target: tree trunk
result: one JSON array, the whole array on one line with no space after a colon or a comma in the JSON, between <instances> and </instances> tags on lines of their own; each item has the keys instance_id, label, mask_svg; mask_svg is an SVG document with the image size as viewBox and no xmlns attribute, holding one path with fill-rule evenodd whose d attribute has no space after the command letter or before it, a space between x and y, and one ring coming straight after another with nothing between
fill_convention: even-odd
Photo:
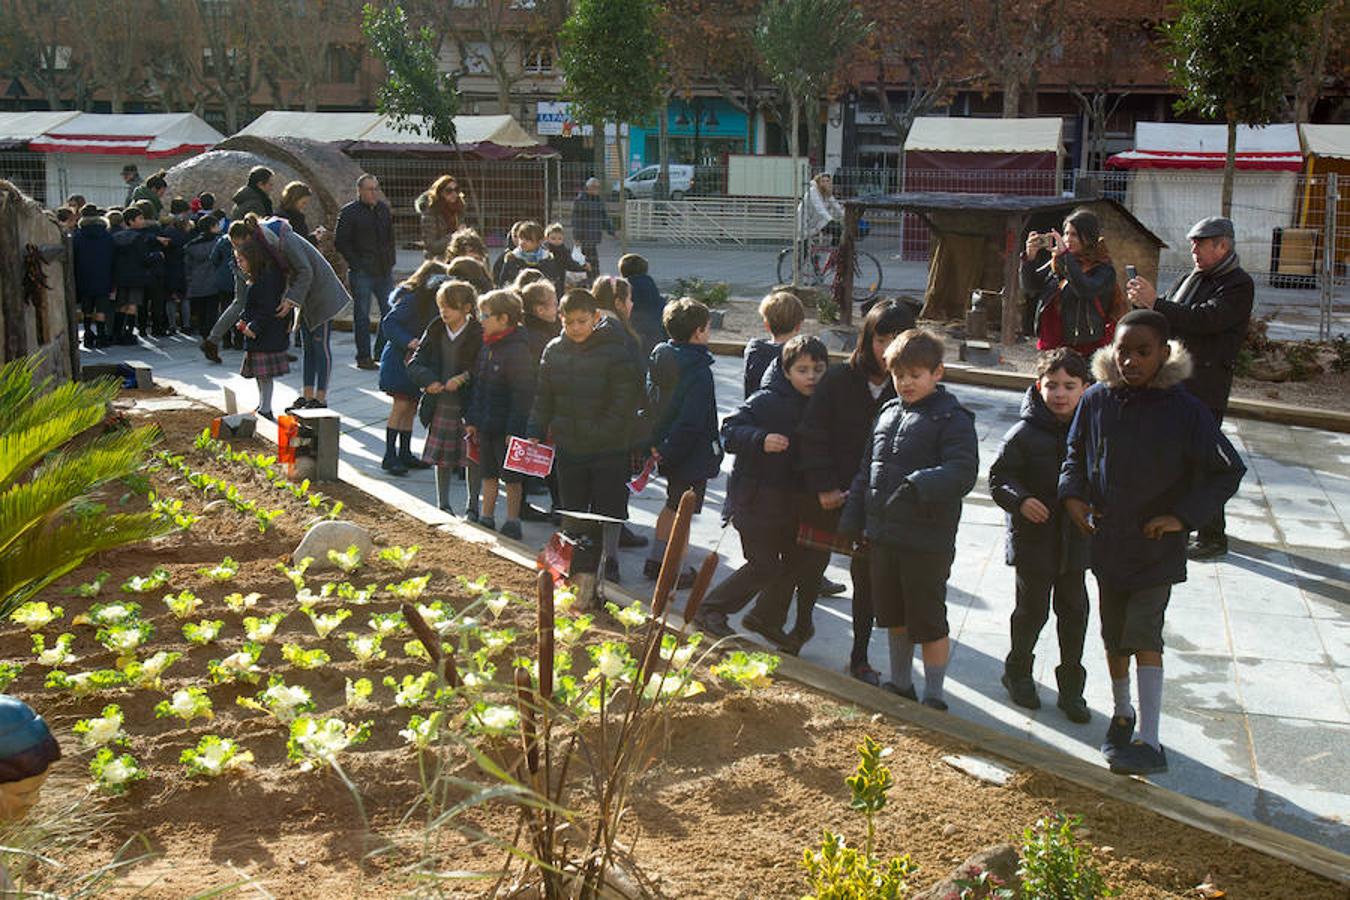
<instances>
[{"instance_id":1,"label":"tree trunk","mask_svg":"<svg viewBox=\"0 0 1350 900\"><path fill-rule=\"evenodd\" d=\"M315 79L311 76L303 85L304 110L307 112L317 112L317 96L315 83Z\"/></svg>"},{"instance_id":2,"label":"tree trunk","mask_svg":"<svg viewBox=\"0 0 1350 900\"><path fill-rule=\"evenodd\" d=\"M1230 113L1227 124L1227 147L1222 188L1221 215L1225 217L1231 217L1235 170L1235 160L1237 137L1237 121Z\"/></svg>"},{"instance_id":3,"label":"tree trunk","mask_svg":"<svg viewBox=\"0 0 1350 900\"><path fill-rule=\"evenodd\" d=\"M658 112L658 151L660 168L654 193L655 199L667 199L670 184L669 173L669 96L667 95Z\"/></svg>"},{"instance_id":4,"label":"tree trunk","mask_svg":"<svg viewBox=\"0 0 1350 900\"><path fill-rule=\"evenodd\" d=\"M1018 118L1020 111L1022 84L1019 79L1008 77L1003 84L1002 118Z\"/></svg>"},{"instance_id":5,"label":"tree trunk","mask_svg":"<svg viewBox=\"0 0 1350 900\"><path fill-rule=\"evenodd\" d=\"M822 138L820 124L820 98L812 96L804 103L808 130L807 135L808 157L814 165L819 165L823 170L825 166Z\"/></svg>"},{"instance_id":6,"label":"tree trunk","mask_svg":"<svg viewBox=\"0 0 1350 900\"><path fill-rule=\"evenodd\" d=\"M1317 36L1306 66L1296 87L1293 110L1295 123L1300 124L1308 122L1314 105L1322 92L1322 83L1325 73L1331 39L1330 30L1332 16L1337 4L1329 1L1324 6L1317 29Z\"/></svg>"},{"instance_id":7,"label":"tree trunk","mask_svg":"<svg viewBox=\"0 0 1350 900\"><path fill-rule=\"evenodd\" d=\"M602 198L607 197L609 186L607 168L605 162L605 146L606 138L604 121L592 123L593 139L593 165L596 171L595 175L600 181Z\"/></svg>"},{"instance_id":8,"label":"tree trunk","mask_svg":"<svg viewBox=\"0 0 1350 900\"><path fill-rule=\"evenodd\" d=\"M241 104L239 98L226 96L223 100L223 109L227 133L233 135L239 130L240 108Z\"/></svg>"},{"instance_id":9,"label":"tree trunk","mask_svg":"<svg viewBox=\"0 0 1350 900\"><path fill-rule=\"evenodd\" d=\"M788 137L789 156L794 159L799 157L800 108L795 96L789 95L787 99L790 107L790 131Z\"/></svg>"},{"instance_id":10,"label":"tree trunk","mask_svg":"<svg viewBox=\"0 0 1350 900\"><path fill-rule=\"evenodd\" d=\"M120 114L124 112L124 103L121 88L117 85L110 86L110 112L114 114Z\"/></svg>"}]
</instances>

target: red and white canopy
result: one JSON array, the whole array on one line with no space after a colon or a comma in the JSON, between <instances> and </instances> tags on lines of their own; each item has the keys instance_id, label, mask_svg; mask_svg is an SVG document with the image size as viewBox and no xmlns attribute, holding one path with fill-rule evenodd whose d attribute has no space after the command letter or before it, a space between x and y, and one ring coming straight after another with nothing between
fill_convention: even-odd
<instances>
[{"instance_id":1,"label":"red and white canopy","mask_svg":"<svg viewBox=\"0 0 1350 900\"><path fill-rule=\"evenodd\" d=\"M179 156L205 151L224 140L224 136L198 117L190 113L162 114L83 114L75 116L29 141L29 150L50 153L80 153L140 156L150 158Z\"/></svg>"},{"instance_id":2,"label":"red and white canopy","mask_svg":"<svg viewBox=\"0 0 1350 900\"><path fill-rule=\"evenodd\" d=\"M1222 169L1226 162L1227 130L1225 125L1195 125L1176 123L1140 123L1136 124L1135 149L1112 155L1105 163L1111 169ZM1240 171L1300 172L1304 160L1297 127L1291 123L1258 127L1238 126L1235 167Z\"/></svg>"}]
</instances>

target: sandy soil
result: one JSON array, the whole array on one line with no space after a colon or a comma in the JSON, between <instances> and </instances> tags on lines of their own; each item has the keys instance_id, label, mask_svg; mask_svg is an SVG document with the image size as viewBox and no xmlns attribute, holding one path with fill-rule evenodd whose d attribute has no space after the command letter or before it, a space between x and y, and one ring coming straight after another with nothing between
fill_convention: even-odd
<instances>
[{"instance_id":1,"label":"sandy soil","mask_svg":"<svg viewBox=\"0 0 1350 900\"><path fill-rule=\"evenodd\" d=\"M749 695L700 672L709 692L676 706L665 753L637 784L625 841L663 896L701 898L800 897L800 855L827 827L860 841L864 822L848 809L844 780L857 762L855 747L868 734L896 750L889 760L896 782L879 822L879 848L886 854L910 853L922 868L915 887L934 883L977 849L1008 840L1048 810L1084 815L1086 841L1110 882L1127 898L1188 897L1207 879L1243 898L1343 898L1344 889L1273 859L1034 771L1021 771L1007 787L990 787L944 765L941 755L967 749L914 727L883 720L786 682ZM423 792L417 756L398 735L412 711L392 706L390 689L376 686L372 739L341 758L370 824L367 829L352 793L331 771L302 774L286 760L284 731L270 719L235 705L235 696L255 694L257 686L225 684L208 687L217 714L211 722L154 719L155 690L111 690L80 699L41 687L46 671L31 660L28 634L7 623L0 635L0 658L30 663L10 690L40 709L68 749L44 795L50 804L83 791L89 754L79 752L69 729L110 702L122 704L132 752L150 775L125 797L89 801L114 816L113 825L60 861L76 872L102 866L130 835L143 834L158 857L129 868L117 892L174 898L251 878L277 897L400 896L415 891L403 870L415 860L404 854L362 860L385 836L416 834L399 820ZM262 593L255 615L291 610L262 656L264 667L312 690L320 713L342 714L344 679L420 672L424 667L387 643L389 659L364 665L354 660L339 635L319 640L275 564L288 556L312 513L271 487L190 447L206 416L194 411L156 412L168 450L185 453L195 469L234 479L243 493L287 510L266 536L231 509L211 514L187 532L98 557L45 593L43 599L65 606L67 617L44 633L74 632L79 672L114 664L88 627L68 623L91 604L64 591L104 570L112 575L102 599L129 597L116 589L123 580L161 564L172 573L172 589L190 588L206 599L199 614L227 622L218 646L192 647L179 636L179 625L153 593L134 597L157 629L149 649L185 653L164 679L164 690L206 682L206 666L243 642L240 617L224 607L222 596L236 590ZM454 576L486 574L491 584L529 596L533 578L478 546L448 537L339 485L324 490L347 504L345 517L371 528L379 543L422 546L408 573L433 576L423 602L443 598L459 610L469 599ZM208 732L233 737L257 757L249 773L206 781L186 777L177 756ZM294 671L279 659L282 640L327 649L334 662L315 671ZM443 862L468 869L498 861L443 832L436 841L450 853ZM479 827L509 837L517 819L511 809L499 806L468 817ZM199 513L201 496L166 470L152 476L156 491L182 497ZM229 555L242 565L233 581L214 585L196 573ZM351 578L357 583L397 581L401 575L374 562ZM529 636L532 609L512 605L500 621ZM384 597L353 612L358 631L369 614L398 608ZM602 613L594 639L622 637ZM485 885L472 883L448 891L449 896L481 896ZM313 589L342 575L315 573L308 578ZM519 644L498 654L505 672L512 654L528 650ZM471 762L450 759L460 774L475 774ZM499 738L490 749L505 756L508 744Z\"/></svg>"}]
</instances>

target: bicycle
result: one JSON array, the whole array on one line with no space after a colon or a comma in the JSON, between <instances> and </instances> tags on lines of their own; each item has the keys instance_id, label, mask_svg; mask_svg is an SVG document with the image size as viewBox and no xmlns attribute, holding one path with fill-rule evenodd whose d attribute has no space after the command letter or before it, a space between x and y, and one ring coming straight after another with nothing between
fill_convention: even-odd
<instances>
[{"instance_id":1,"label":"bicycle","mask_svg":"<svg viewBox=\"0 0 1350 900\"><path fill-rule=\"evenodd\" d=\"M818 287L827 283L827 277L834 277L840 249L830 243L807 243L807 251L801 261L798 283L808 287ZM853 267L853 299L855 303L864 303L876 297L882 286L882 270L879 261L870 253L860 250L855 245ZM781 249L777 258L777 275L779 283L787 284L793 281L793 254L798 250L798 244Z\"/></svg>"}]
</instances>

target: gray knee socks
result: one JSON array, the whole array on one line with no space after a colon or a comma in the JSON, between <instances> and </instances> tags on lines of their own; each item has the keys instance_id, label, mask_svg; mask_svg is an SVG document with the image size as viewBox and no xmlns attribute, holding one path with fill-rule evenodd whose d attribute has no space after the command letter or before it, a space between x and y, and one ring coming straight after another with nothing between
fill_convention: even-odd
<instances>
[{"instance_id":1,"label":"gray knee socks","mask_svg":"<svg viewBox=\"0 0 1350 900\"><path fill-rule=\"evenodd\" d=\"M435 466L435 482L438 506L444 511L453 512L450 501L450 489L453 478L453 473L451 467L441 466Z\"/></svg>"},{"instance_id":2,"label":"gray knee socks","mask_svg":"<svg viewBox=\"0 0 1350 900\"><path fill-rule=\"evenodd\" d=\"M1156 749L1160 747L1158 734L1163 686L1163 668L1159 666L1151 666L1137 665L1137 677L1139 700L1139 715L1137 725L1136 738Z\"/></svg>"},{"instance_id":3,"label":"gray knee socks","mask_svg":"<svg viewBox=\"0 0 1350 900\"><path fill-rule=\"evenodd\" d=\"M901 690L913 689L913 667L914 643L909 640L907 631L887 629L891 675L891 682Z\"/></svg>"}]
</instances>

